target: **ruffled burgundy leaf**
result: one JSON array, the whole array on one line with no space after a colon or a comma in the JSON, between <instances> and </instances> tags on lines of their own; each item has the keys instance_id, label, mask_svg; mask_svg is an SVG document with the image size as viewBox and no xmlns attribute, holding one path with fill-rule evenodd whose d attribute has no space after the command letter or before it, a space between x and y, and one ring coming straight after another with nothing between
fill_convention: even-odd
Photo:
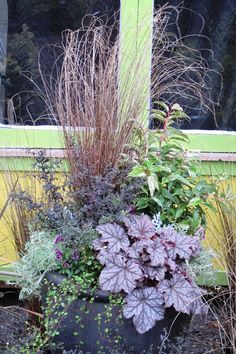
<instances>
[{"instance_id":1,"label":"ruffled burgundy leaf","mask_svg":"<svg viewBox=\"0 0 236 354\"><path fill-rule=\"evenodd\" d=\"M161 242L160 238L155 240L151 242L153 243L150 243L147 249L148 254L149 252L151 263L151 265L155 266L164 265L168 256L166 249Z\"/></svg>"},{"instance_id":2,"label":"ruffled burgundy leaf","mask_svg":"<svg viewBox=\"0 0 236 354\"><path fill-rule=\"evenodd\" d=\"M138 264L131 260L128 261L122 257L117 255L112 255L106 263L105 268L101 271L99 279L99 284L101 289L105 291L109 291L115 293L121 292L122 290L129 294L134 290L137 284L137 280L141 279L143 276L142 270Z\"/></svg>"},{"instance_id":3,"label":"ruffled burgundy leaf","mask_svg":"<svg viewBox=\"0 0 236 354\"><path fill-rule=\"evenodd\" d=\"M150 329L155 325L156 321L160 320L164 318L164 312L165 312L163 304L163 298L160 294L155 287L148 287L150 288L139 289L135 290L130 294L126 298L126 303L123 308L123 314L125 318L129 318L133 317L133 322L136 329L138 333L142 334L146 332Z\"/></svg>"},{"instance_id":4,"label":"ruffled burgundy leaf","mask_svg":"<svg viewBox=\"0 0 236 354\"><path fill-rule=\"evenodd\" d=\"M135 238L139 240L144 239L148 239L152 237L156 232L151 219L149 216L145 215L135 215L135 216L123 218L125 223L128 228L128 234L133 238Z\"/></svg>"},{"instance_id":5,"label":"ruffled burgundy leaf","mask_svg":"<svg viewBox=\"0 0 236 354\"><path fill-rule=\"evenodd\" d=\"M125 231L122 227L117 224L113 223L106 223L108 224L101 225L96 228L97 231L102 235L100 239L101 242L103 242L107 243L108 252L117 253L122 249L123 250L127 250L129 246L129 240L127 235Z\"/></svg>"}]
</instances>

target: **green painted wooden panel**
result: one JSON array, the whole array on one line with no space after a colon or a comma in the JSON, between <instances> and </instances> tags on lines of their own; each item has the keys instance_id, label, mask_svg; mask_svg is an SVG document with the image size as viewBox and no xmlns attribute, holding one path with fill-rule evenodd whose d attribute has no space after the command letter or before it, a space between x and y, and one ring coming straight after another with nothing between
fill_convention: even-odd
<instances>
[{"instance_id":1,"label":"green painted wooden panel","mask_svg":"<svg viewBox=\"0 0 236 354\"><path fill-rule=\"evenodd\" d=\"M18 158L10 157L0 157L0 171L17 171L21 172L25 171L25 172L34 170L33 166L34 162L33 158L23 157L16 157ZM65 159L61 159L61 170L66 171L68 170L68 166L66 161Z\"/></svg>"},{"instance_id":2,"label":"green painted wooden panel","mask_svg":"<svg viewBox=\"0 0 236 354\"><path fill-rule=\"evenodd\" d=\"M45 148L54 148L63 147L63 136L61 130L56 127L35 128L15 127L7 128L9 127L0 127L0 147L10 147Z\"/></svg>"},{"instance_id":3,"label":"green painted wooden panel","mask_svg":"<svg viewBox=\"0 0 236 354\"><path fill-rule=\"evenodd\" d=\"M236 163L228 162L205 161L203 162L199 162L199 167L200 173L204 176L214 175L215 176L219 175L236 176ZM22 157L12 158L14 157L0 157L0 170L23 171L29 171L33 170L33 162L32 158ZM62 159L62 166L63 170L67 171L67 164L65 159Z\"/></svg>"},{"instance_id":4,"label":"green painted wooden panel","mask_svg":"<svg viewBox=\"0 0 236 354\"><path fill-rule=\"evenodd\" d=\"M190 149L203 152L224 152L229 153L236 152L236 132L210 131L211 132L205 131L196 131L186 131L190 141Z\"/></svg>"},{"instance_id":5,"label":"green painted wooden panel","mask_svg":"<svg viewBox=\"0 0 236 354\"><path fill-rule=\"evenodd\" d=\"M64 146L62 132L56 127L33 128L17 127L13 127L9 128L5 127L0 127L0 147L10 147L53 148L60 148ZM201 133L193 131L184 131L188 136L190 141L189 146L190 150L206 152L227 152L229 153L236 152L236 133L220 132L210 132L202 131Z\"/></svg>"}]
</instances>

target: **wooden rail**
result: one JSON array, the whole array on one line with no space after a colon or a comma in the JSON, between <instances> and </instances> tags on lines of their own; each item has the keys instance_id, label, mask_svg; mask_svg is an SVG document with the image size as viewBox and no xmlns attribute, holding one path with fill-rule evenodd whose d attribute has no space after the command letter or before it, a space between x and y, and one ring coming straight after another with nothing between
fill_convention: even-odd
<instances>
[{"instance_id":1,"label":"wooden rail","mask_svg":"<svg viewBox=\"0 0 236 354\"><path fill-rule=\"evenodd\" d=\"M236 161L236 153L223 153L215 152L217 153L211 152L191 152L187 154L190 156L195 157L202 161L219 161L232 162ZM0 148L0 157L32 157L36 156L41 149L33 148L34 149L24 148ZM57 148L51 148L50 150L48 147L45 151L47 157L60 158L65 158L66 156L65 151L62 147L61 149Z\"/></svg>"}]
</instances>

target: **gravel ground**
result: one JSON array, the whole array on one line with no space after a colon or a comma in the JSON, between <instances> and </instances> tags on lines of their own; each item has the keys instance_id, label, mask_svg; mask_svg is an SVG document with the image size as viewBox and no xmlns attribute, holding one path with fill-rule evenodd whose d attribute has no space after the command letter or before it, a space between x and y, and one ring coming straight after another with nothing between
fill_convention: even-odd
<instances>
[{"instance_id":1,"label":"gravel ground","mask_svg":"<svg viewBox=\"0 0 236 354\"><path fill-rule=\"evenodd\" d=\"M211 314L208 314L207 318L203 318L199 316L194 317L186 334L184 342L182 347L176 348L176 354L211 354L220 354L224 353L222 349L220 338L218 321L217 322L215 317Z\"/></svg>"}]
</instances>

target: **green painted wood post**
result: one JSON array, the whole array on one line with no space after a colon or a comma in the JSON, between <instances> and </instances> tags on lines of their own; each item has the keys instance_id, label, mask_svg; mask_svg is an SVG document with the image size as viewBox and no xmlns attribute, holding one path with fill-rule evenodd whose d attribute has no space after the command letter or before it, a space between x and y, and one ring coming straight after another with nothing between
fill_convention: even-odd
<instances>
[{"instance_id":1,"label":"green painted wood post","mask_svg":"<svg viewBox=\"0 0 236 354\"><path fill-rule=\"evenodd\" d=\"M137 95L136 100L138 96L143 105L143 110L141 120L145 119L148 125L148 121L150 105L150 94L151 72L152 44L153 14L154 5L153 0L121 0L120 17L120 66L119 70L122 100L129 99L132 95L128 94L128 90L132 90L132 94ZM134 79L134 75L138 73L138 81L136 76ZM138 65L140 65L141 69L137 70Z\"/></svg>"}]
</instances>

